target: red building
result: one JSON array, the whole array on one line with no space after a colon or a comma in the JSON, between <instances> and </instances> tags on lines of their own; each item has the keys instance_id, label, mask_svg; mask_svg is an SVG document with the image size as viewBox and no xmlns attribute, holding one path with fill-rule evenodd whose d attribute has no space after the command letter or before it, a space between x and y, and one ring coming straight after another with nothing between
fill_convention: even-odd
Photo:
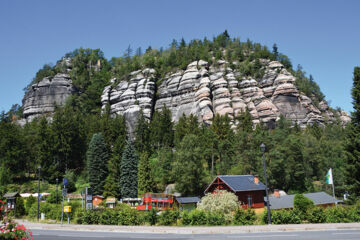
<instances>
[{"instance_id":1,"label":"red building","mask_svg":"<svg viewBox=\"0 0 360 240\"><path fill-rule=\"evenodd\" d=\"M265 191L266 188L264 184L260 182L258 176L248 175L227 175L223 176L217 176L213 181L207 188L204 193L211 193L215 192L219 190L226 190L235 194L238 198L241 204L244 209L249 208L263 208L265 205L264 201Z\"/></svg>"},{"instance_id":2,"label":"red building","mask_svg":"<svg viewBox=\"0 0 360 240\"><path fill-rule=\"evenodd\" d=\"M170 194L156 193L145 193L142 198L142 203L136 207L138 211L139 210L148 210L155 209L160 210L173 209L174 205L174 196Z\"/></svg>"}]
</instances>

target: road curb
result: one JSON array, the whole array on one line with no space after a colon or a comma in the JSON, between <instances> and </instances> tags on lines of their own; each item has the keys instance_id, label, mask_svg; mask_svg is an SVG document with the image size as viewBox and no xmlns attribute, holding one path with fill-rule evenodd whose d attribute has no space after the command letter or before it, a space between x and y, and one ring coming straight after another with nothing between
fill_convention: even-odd
<instances>
[{"instance_id":1,"label":"road curb","mask_svg":"<svg viewBox=\"0 0 360 240\"><path fill-rule=\"evenodd\" d=\"M34 223L32 222L19 220L18 222L24 225L31 230L55 230L78 231L110 232L139 233L153 233L176 234L228 234L251 233L274 232L284 232L307 231L345 230L360 230L360 223L349 223L315 224L273 225L263 225L241 226L216 226L210 227L208 226L198 227L191 226L187 227L145 226L126 226L104 225L88 225L62 224L64 225L56 224L52 224Z\"/></svg>"}]
</instances>

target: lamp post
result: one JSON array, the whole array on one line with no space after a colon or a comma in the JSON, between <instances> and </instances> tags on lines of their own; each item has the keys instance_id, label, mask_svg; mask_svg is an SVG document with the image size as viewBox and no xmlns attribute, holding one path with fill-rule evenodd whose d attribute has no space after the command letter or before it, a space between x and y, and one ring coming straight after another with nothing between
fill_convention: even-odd
<instances>
[{"instance_id":1,"label":"lamp post","mask_svg":"<svg viewBox=\"0 0 360 240\"><path fill-rule=\"evenodd\" d=\"M263 142L260 146L261 151L263 156L264 175L265 181L266 190L267 204L268 221L268 224L271 225L271 218L270 205L268 189L267 177L266 170L265 153L266 147L264 143Z\"/></svg>"},{"instance_id":2,"label":"lamp post","mask_svg":"<svg viewBox=\"0 0 360 240\"><path fill-rule=\"evenodd\" d=\"M56 178L56 204L58 204L58 180L60 179Z\"/></svg>"},{"instance_id":3,"label":"lamp post","mask_svg":"<svg viewBox=\"0 0 360 240\"><path fill-rule=\"evenodd\" d=\"M37 216L37 221L39 221L39 216L40 200L40 178L41 170L41 166L38 166L38 176L39 174L38 183L38 201Z\"/></svg>"}]
</instances>

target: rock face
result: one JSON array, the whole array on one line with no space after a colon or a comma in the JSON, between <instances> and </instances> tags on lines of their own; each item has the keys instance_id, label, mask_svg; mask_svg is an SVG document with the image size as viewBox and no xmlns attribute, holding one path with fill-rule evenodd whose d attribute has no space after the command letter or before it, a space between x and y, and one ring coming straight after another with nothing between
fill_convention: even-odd
<instances>
[{"instance_id":1,"label":"rock face","mask_svg":"<svg viewBox=\"0 0 360 240\"><path fill-rule=\"evenodd\" d=\"M215 114L228 115L235 125L235 117L248 108L253 118L254 125L262 122L272 127L281 115L304 128L308 124L316 123L323 125L324 121L335 121L339 119L345 124L350 118L343 112L332 113L324 100L317 109L311 99L300 92L295 85L295 77L290 74L280 62L275 61L261 60L264 71L263 79L242 78L240 73L228 67L227 62L220 60L211 66L206 62L201 60L190 63L185 71L181 70L167 75L161 82L156 92L153 79L155 72L152 68L131 73L131 78L130 82L122 81L118 85L105 87L102 97L103 105L110 103L111 113L124 115L131 126L130 131L134 130L137 114L142 107L146 117L150 118L152 109L159 110L165 106L172 112L173 121L177 121L183 114L188 115L192 114L198 117L199 121L210 124Z\"/></svg>"},{"instance_id":2,"label":"rock face","mask_svg":"<svg viewBox=\"0 0 360 240\"><path fill-rule=\"evenodd\" d=\"M52 78L47 77L42 80L38 83L31 86L26 93L23 99L23 114L26 120L30 121L34 118L47 113L51 113L54 111L55 105L61 106L65 104L66 99L76 91L68 74L58 73Z\"/></svg>"},{"instance_id":3,"label":"rock face","mask_svg":"<svg viewBox=\"0 0 360 240\"><path fill-rule=\"evenodd\" d=\"M150 119L152 113L152 109L154 104L155 90L155 84L154 79L155 69L145 69L130 73L130 81L121 81L115 85L116 79L111 79L112 85L105 87L101 99L103 106L103 111L108 103L110 106L110 111L112 115L118 114L119 115L123 115L125 117L129 133L133 133L135 130L137 117L141 109L147 119Z\"/></svg>"}]
</instances>

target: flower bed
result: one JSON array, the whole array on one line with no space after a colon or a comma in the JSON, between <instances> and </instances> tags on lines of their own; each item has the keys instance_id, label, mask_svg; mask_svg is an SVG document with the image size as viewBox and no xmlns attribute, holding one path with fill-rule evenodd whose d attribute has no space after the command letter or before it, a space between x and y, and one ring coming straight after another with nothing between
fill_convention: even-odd
<instances>
[{"instance_id":1,"label":"flower bed","mask_svg":"<svg viewBox=\"0 0 360 240\"><path fill-rule=\"evenodd\" d=\"M3 201L0 201L0 222L1 220L0 227L0 240L8 240L12 239L23 240L33 240L32 232L24 227L24 226L17 223L8 218L5 210L4 203Z\"/></svg>"}]
</instances>

